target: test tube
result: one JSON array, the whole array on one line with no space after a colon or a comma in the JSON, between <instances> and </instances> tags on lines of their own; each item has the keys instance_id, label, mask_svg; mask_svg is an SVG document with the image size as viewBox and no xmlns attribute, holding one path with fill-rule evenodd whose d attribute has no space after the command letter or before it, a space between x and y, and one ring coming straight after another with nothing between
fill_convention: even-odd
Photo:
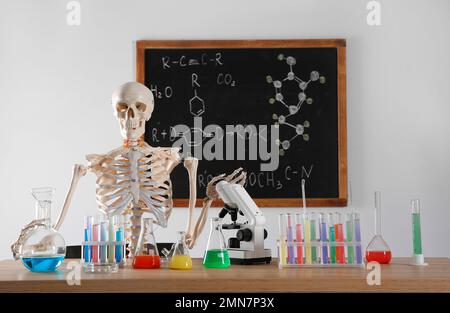
<instances>
[{"instance_id":1,"label":"test tube","mask_svg":"<svg viewBox=\"0 0 450 313\"><path fill-rule=\"evenodd\" d=\"M341 244L344 242L343 227L342 220L342 216L340 213L336 213L335 230L335 236L336 242L340 244L336 247L336 251L337 263L344 264L345 262L345 253L344 246Z\"/></svg>"},{"instance_id":2,"label":"test tube","mask_svg":"<svg viewBox=\"0 0 450 313\"><path fill-rule=\"evenodd\" d=\"M317 248L315 244L316 242L317 237L316 222L316 217L315 213L311 213L310 227L310 231L311 235L310 234L311 244L311 259L313 264L316 263L317 263Z\"/></svg>"},{"instance_id":3,"label":"test tube","mask_svg":"<svg viewBox=\"0 0 450 313\"><path fill-rule=\"evenodd\" d=\"M292 222L291 218L291 214L288 213L284 216L286 216L286 221L287 229L286 227L287 240L287 244L288 264L295 264L295 256L294 247L293 242L294 244L293 233Z\"/></svg>"},{"instance_id":4,"label":"test tube","mask_svg":"<svg viewBox=\"0 0 450 313\"><path fill-rule=\"evenodd\" d=\"M108 240L108 221L102 218L100 222L100 239L101 243L99 249L99 253L100 263L107 263L107 247L106 243Z\"/></svg>"},{"instance_id":5,"label":"test tube","mask_svg":"<svg viewBox=\"0 0 450 313\"><path fill-rule=\"evenodd\" d=\"M99 248L98 244L99 238L99 221L97 216L94 216L92 220L92 232L91 230L92 238L92 242L91 240L92 248L92 254L91 258L93 263L98 263L99 259Z\"/></svg>"},{"instance_id":6,"label":"test tube","mask_svg":"<svg viewBox=\"0 0 450 313\"><path fill-rule=\"evenodd\" d=\"M108 220L108 238L109 243L113 241L115 241L115 234L114 223L114 219L111 215ZM108 255L108 262L114 262L115 256L114 258L115 250L114 252L115 248L114 245L109 244L107 245Z\"/></svg>"},{"instance_id":7,"label":"test tube","mask_svg":"<svg viewBox=\"0 0 450 313\"><path fill-rule=\"evenodd\" d=\"M304 230L305 250L305 262L306 264L310 264L312 263L311 244L311 227L310 220L309 216L305 214L304 217Z\"/></svg>"},{"instance_id":8,"label":"test tube","mask_svg":"<svg viewBox=\"0 0 450 313\"><path fill-rule=\"evenodd\" d=\"M363 261L362 256L361 238L360 223L360 217L359 213L355 212L352 213L353 217L354 235L354 239L356 243L356 263L361 265Z\"/></svg>"},{"instance_id":9,"label":"test tube","mask_svg":"<svg viewBox=\"0 0 450 313\"><path fill-rule=\"evenodd\" d=\"M303 247L302 228L302 219L300 214L296 214L295 216L296 220L296 231L297 251L297 264L303 264Z\"/></svg>"},{"instance_id":10,"label":"test tube","mask_svg":"<svg viewBox=\"0 0 450 313\"><path fill-rule=\"evenodd\" d=\"M85 242L89 242L91 239L90 233L91 227L92 217L90 216L85 216L84 221L84 240ZM89 245L84 245L83 248L83 256L84 262L88 263L89 262L91 261L91 249Z\"/></svg>"},{"instance_id":11,"label":"test tube","mask_svg":"<svg viewBox=\"0 0 450 313\"><path fill-rule=\"evenodd\" d=\"M319 217L319 233L322 249L322 253L321 258L322 264L327 264L329 263L328 250L327 229L327 223L326 218L324 213L321 213Z\"/></svg>"},{"instance_id":12,"label":"test tube","mask_svg":"<svg viewBox=\"0 0 450 313\"><path fill-rule=\"evenodd\" d=\"M336 240L334 223L334 219L332 214L330 213L328 216L329 221L328 226L329 224L329 234L330 240L329 238L330 246L330 262L331 264L335 264L336 262L336 246L335 244Z\"/></svg>"},{"instance_id":13,"label":"test tube","mask_svg":"<svg viewBox=\"0 0 450 313\"><path fill-rule=\"evenodd\" d=\"M286 228L284 226L284 221L283 214L279 214L279 261L281 265L285 265L286 263L286 257L287 253L286 248L286 236L285 232Z\"/></svg>"},{"instance_id":14,"label":"test tube","mask_svg":"<svg viewBox=\"0 0 450 313\"><path fill-rule=\"evenodd\" d=\"M116 242L120 242L124 240L124 223L123 216L115 216L114 219L114 229L116 230L116 234L115 238ZM124 252L123 245L119 244L117 244L115 248L115 259L117 263L121 263L124 257L123 252Z\"/></svg>"},{"instance_id":15,"label":"test tube","mask_svg":"<svg viewBox=\"0 0 450 313\"><path fill-rule=\"evenodd\" d=\"M354 238L353 213L347 213L346 218L346 241L349 242L347 247L347 263L349 264L353 264L354 262L354 246L351 242L353 242Z\"/></svg>"}]
</instances>

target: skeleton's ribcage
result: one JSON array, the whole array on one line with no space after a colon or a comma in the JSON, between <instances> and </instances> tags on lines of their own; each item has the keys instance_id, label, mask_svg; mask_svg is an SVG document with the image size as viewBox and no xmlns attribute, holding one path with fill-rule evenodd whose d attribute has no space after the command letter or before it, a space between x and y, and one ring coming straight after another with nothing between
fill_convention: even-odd
<instances>
[{"instance_id":1,"label":"skeleton's ribcage","mask_svg":"<svg viewBox=\"0 0 450 313\"><path fill-rule=\"evenodd\" d=\"M99 207L105 213L111 215L121 214L129 207L138 208L151 213L155 216L156 222L164 228L167 224L167 220L173 205L172 200L172 188L170 178L164 166L164 160L158 159L150 155L146 156L140 152L130 152L125 155L118 156L113 159L107 159L102 164L102 172L98 173L96 194Z\"/></svg>"}]
</instances>

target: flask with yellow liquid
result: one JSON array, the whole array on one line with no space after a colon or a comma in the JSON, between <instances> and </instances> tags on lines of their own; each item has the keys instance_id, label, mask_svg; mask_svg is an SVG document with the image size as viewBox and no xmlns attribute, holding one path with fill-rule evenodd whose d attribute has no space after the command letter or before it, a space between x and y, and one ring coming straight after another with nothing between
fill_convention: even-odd
<instances>
[{"instance_id":1,"label":"flask with yellow liquid","mask_svg":"<svg viewBox=\"0 0 450 313\"><path fill-rule=\"evenodd\" d=\"M184 231L178 231L178 240L173 249L169 265L169 269L182 270L187 270L192 269L192 260L189 254L188 248L186 244L185 235L186 235Z\"/></svg>"}]
</instances>

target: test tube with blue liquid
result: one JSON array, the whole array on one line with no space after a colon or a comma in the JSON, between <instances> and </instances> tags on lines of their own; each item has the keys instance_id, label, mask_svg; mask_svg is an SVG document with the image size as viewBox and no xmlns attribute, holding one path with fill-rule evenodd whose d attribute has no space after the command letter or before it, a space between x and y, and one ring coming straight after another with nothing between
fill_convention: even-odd
<instances>
[{"instance_id":1,"label":"test tube with blue liquid","mask_svg":"<svg viewBox=\"0 0 450 313\"><path fill-rule=\"evenodd\" d=\"M329 262L328 246L327 229L328 229L327 224L327 219L325 214L324 213L320 213L319 220L319 233L321 244L321 260L322 264L328 264Z\"/></svg>"},{"instance_id":2,"label":"test tube with blue liquid","mask_svg":"<svg viewBox=\"0 0 450 313\"><path fill-rule=\"evenodd\" d=\"M360 214L356 212L353 212L353 216L354 236L355 240L357 243L355 249L356 258L356 262L357 264L361 264L363 263L363 259L361 243L361 238L360 219Z\"/></svg>"},{"instance_id":3,"label":"test tube with blue liquid","mask_svg":"<svg viewBox=\"0 0 450 313\"><path fill-rule=\"evenodd\" d=\"M310 214L310 230L311 250L311 260L312 264L314 264L318 262L318 256L316 242L317 244L317 231L316 222L317 222L316 218L316 214L314 212Z\"/></svg>"},{"instance_id":4,"label":"test tube with blue liquid","mask_svg":"<svg viewBox=\"0 0 450 313\"><path fill-rule=\"evenodd\" d=\"M84 219L84 242L88 242L92 240L91 234L92 228L92 216L86 216ZM91 260L91 247L88 245L84 245L83 248L83 258L85 262L90 262Z\"/></svg>"},{"instance_id":5,"label":"test tube with blue liquid","mask_svg":"<svg viewBox=\"0 0 450 313\"><path fill-rule=\"evenodd\" d=\"M123 216L119 215L121 216L116 216L114 217L115 223L115 238L116 242L120 242L124 240L124 220ZM123 252L123 246L118 244L115 248L115 259L116 263L122 263L124 257Z\"/></svg>"}]
</instances>

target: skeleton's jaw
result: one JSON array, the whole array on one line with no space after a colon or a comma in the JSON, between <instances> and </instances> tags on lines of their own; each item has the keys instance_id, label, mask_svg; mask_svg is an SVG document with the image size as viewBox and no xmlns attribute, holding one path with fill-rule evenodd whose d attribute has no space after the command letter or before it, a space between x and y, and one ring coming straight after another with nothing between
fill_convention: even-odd
<instances>
[{"instance_id":1,"label":"skeleton's jaw","mask_svg":"<svg viewBox=\"0 0 450 313\"><path fill-rule=\"evenodd\" d=\"M128 119L130 120L120 120L120 124L121 132L122 137L130 142L138 141L143 135L145 132L145 121L143 120L134 120Z\"/></svg>"}]
</instances>

